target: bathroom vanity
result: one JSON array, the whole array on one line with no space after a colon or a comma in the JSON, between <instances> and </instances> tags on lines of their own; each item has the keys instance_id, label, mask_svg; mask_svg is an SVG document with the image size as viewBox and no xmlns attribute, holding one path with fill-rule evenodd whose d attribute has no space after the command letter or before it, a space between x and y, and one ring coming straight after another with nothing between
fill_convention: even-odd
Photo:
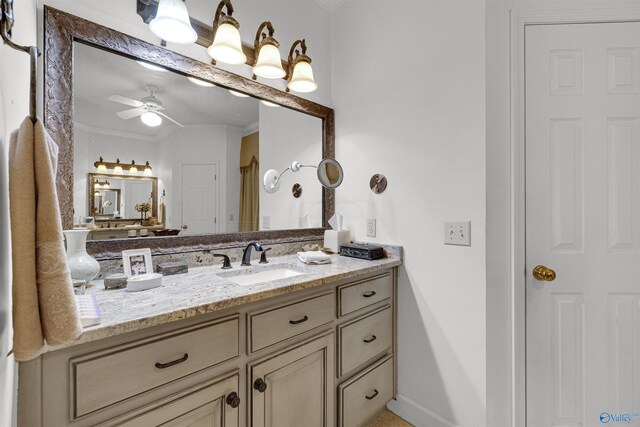
<instances>
[{"instance_id":1,"label":"bathroom vanity","mask_svg":"<svg viewBox=\"0 0 640 427\"><path fill-rule=\"evenodd\" d=\"M217 266L193 268L186 274L165 277L161 288L135 293L122 290L106 291L100 286L89 290L97 299L103 312L103 323L87 329L75 344L64 348L53 349L35 360L20 365L19 426L153 425L244 426L358 426L375 416L396 394L396 297L397 269L401 262L401 248L387 249L388 257L375 262L334 256L331 264L311 266L300 263L294 255L275 258L268 264L222 270ZM291 276L261 282L262 278L287 270Z\"/></svg>"}]
</instances>

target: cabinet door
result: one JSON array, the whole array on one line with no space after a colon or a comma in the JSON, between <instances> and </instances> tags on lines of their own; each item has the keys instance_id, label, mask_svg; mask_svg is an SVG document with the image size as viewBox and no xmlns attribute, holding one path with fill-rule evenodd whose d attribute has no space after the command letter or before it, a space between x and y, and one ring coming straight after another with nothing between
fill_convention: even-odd
<instances>
[{"instance_id":1,"label":"cabinet door","mask_svg":"<svg viewBox=\"0 0 640 427\"><path fill-rule=\"evenodd\" d=\"M251 423L252 427L321 427L334 425L333 384L334 361L333 334L332 333L275 354L264 360L255 362L249 366L252 404Z\"/></svg>"},{"instance_id":2,"label":"cabinet door","mask_svg":"<svg viewBox=\"0 0 640 427\"><path fill-rule=\"evenodd\" d=\"M239 400L233 401L234 393L237 397L239 380L237 373L227 378L208 382L179 393L104 424L111 425L138 427L151 426L182 427L238 427L238 406Z\"/></svg>"}]
</instances>

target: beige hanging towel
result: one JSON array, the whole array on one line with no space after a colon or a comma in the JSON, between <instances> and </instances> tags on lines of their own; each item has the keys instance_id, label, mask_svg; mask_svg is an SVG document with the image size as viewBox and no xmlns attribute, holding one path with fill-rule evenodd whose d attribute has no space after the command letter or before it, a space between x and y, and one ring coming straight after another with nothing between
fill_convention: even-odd
<instances>
[{"instance_id":1,"label":"beige hanging towel","mask_svg":"<svg viewBox=\"0 0 640 427\"><path fill-rule=\"evenodd\" d=\"M48 134L39 119L35 124L27 117L18 130L13 132L10 139L9 158L9 184L13 280L13 326L14 330L13 349L17 361L25 361L37 357L46 345L57 345L74 340L79 337L82 331L65 252L61 220L56 187L58 147Z\"/></svg>"}]
</instances>

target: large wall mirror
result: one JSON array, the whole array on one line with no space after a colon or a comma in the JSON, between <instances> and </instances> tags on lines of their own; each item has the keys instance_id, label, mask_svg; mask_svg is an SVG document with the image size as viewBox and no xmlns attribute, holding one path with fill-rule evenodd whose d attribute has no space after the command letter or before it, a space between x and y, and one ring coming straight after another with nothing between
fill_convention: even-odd
<instances>
[{"instance_id":1,"label":"large wall mirror","mask_svg":"<svg viewBox=\"0 0 640 427\"><path fill-rule=\"evenodd\" d=\"M60 146L60 156L58 188L65 229L85 217L93 217L97 227L106 231L91 234L94 239L126 237L116 231L137 226L148 228L150 236L172 234L187 237L216 234L270 232L269 236L278 237L273 231L319 234L333 211L333 189L323 187L313 168L281 177L282 192L268 193L263 186L263 176L268 169L284 170L294 161L318 166L322 158L333 158L333 110L306 100L133 38L52 8L45 7L45 123ZM296 184L303 189L300 196L295 198L288 189ZM158 107L149 111L149 104Z\"/></svg>"}]
</instances>

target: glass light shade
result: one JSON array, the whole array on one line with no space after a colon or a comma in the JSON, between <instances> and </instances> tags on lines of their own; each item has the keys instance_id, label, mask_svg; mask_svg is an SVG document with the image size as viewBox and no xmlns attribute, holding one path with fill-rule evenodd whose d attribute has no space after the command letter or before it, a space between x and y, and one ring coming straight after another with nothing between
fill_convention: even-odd
<instances>
[{"instance_id":1,"label":"glass light shade","mask_svg":"<svg viewBox=\"0 0 640 427\"><path fill-rule=\"evenodd\" d=\"M293 71L291 80L288 84L288 88L293 91L304 93L308 92L312 92L316 90L318 86L314 79L311 64L305 61L299 61L295 66Z\"/></svg>"},{"instance_id":2,"label":"glass light shade","mask_svg":"<svg viewBox=\"0 0 640 427\"><path fill-rule=\"evenodd\" d=\"M116 165L113 170L114 174L123 175L123 170L122 166L118 165Z\"/></svg>"},{"instance_id":3,"label":"glass light shade","mask_svg":"<svg viewBox=\"0 0 640 427\"><path fill-rule=\"evenodd\" d=\"M187 44L194 43L197 39L197 35L190 22L187 8L182 0L160 0L158 7L156 16L149 24L151 31L158 37L169 42L181 44Z\"/></svg>"},{"instance_id":4,"label":"glass light shade","mask_svg":"<svg viewBox=\"0 0 640 427\"><path fill-rule=\"evenodd\" d=\"M100 183L96 182L94 185L94 189L100 189L101 186Z\"/></svg>"},{"instance_id":5,"label":"glass light shade","mask_svg":"<svg viewBox=\"0 0 640 427\"><path fill-rule=\"evenodd\" d=\"M190 76L188 76L187 79L191 82L199 86L206 87L212 87L216 86L212 83Z\"/></svg>"},{"instance_id":6,"label":"glass light shade","mask_svg":"<svg viewBox=\"0 0 640 427\"><path fill-rule=\"evenodd\" d=\"M100 173L107 173L107 168L105 164L99 164L97 167L97 172Z\"/></svg>"},{"instance_id":7,"label":"glass light shade","mask_svg":"<svg viewBox=\"0 0 640 427\"><path fill-rule=\"evenodd\" d=\"M154 112L149 112L149 111L144 113L140 116L141 118L142 123L150 127L154 127L158 126L162 123L162 119L159 115Z\"/></svg>"},{"instance_id":8,"label":"glass light shade","mask_svg":"<svg viewBox=\"0 0 640 427\"><path fill-rule=\"evenodd\" d=\"M264 100L259 101L264 105L270 107L280 107L280 105Z\"/></svg>"},{"instance_id":9,"label":"glass light shade","mask_svg":"<svg viewBox=\"0 0 640 427\"><path fill-rule=\"evenodd\" d=\"M110 188L110 183L107 181L105 181L102 186L102 188L105 188L106 189Z\"/></svg>"},{"instance_id":10,"label":"glass light shade","mask_svg":"<svg viewBox=\"0 0 640 427\"><path fill-rule=\"evenodd\" d=\"M97 192L94 192L94 197L101 197L101 195L99 191L95 191Z\"/></svg>"},{"instance_id":11,"label":"glass light shade","mask_svg":"<svg viewBox=\"0 0 640 427\"><path fill-rule=\"evenodd\" d=\"M250 97L249 96L249 95L239 92L233 90L229 90L229 92L233 95L237 97L244 98Z\"/></svg>"},{"instance_id":12,"label":"glass light shade","mask_svg":"<svg viewBox=\"0 0 640 427\"><path fill-rule=\"evenodd\" d=\"M146 166L143 173L146 176L152 176L152 168L150 166Z\"/></svg>"},{"instance_id":13,"label":"glass light shade","mask_svg":"<svg viewBox=\"0 0 640 427\"><path fill-rule=\"evenodd\" d=\"M134 165L132 165L129 170L129 175L138 175L138 170L136 166Z\"/></svg>"},{"instance_id":14,"label":"glass light shade","mask_svg":"<svg viewBox=\"0 0 640 427\"><path fill-rule=\"evenodd\" d=\"M279 49L275 45L269 44L264 44L260 49L257 62L253 69L253 73L257 76L271 79L275 79L285 77L286 73L282 66Z\"/></svg>"},{"instance_id":15,"label":"glass light shade","mask_svg":"<svg viewBox=\"0 0 640 427\"><path fill-rule=\"evenodd\" d=\"M218 26L213 43L207 50L208 55L215 60L223 63L235 65L246 63L246 57L242 49L242 45L240 33L236 27L228 23L223 23Z\"/></svg>"},{"instance_id":16,"label":"glass light shade","mask_svg":"<svg viewBox=\"0 0 640 427\"><path fill-rule=\"evenodd\" d=\"M150 70L155 71L163 72L167 72L169 71L165 68L148 62L140 60L135 61L143 67Z\"/></svg>"}]
</instances>

